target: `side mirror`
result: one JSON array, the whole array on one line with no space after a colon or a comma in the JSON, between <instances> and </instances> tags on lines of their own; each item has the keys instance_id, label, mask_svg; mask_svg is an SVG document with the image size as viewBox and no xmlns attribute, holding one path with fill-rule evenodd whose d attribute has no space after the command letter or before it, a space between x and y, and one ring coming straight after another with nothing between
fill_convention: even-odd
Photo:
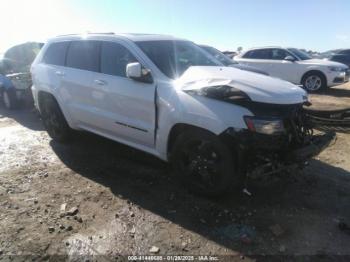
<instances>
[{"instance_id":1,"label":"side mirror","mask_svg":"<svg viewBox=\"0 0 350 262\"><path fill-rule=\"evenodd\" d=\"M286 56L284 59L285 61L294 62L297 60L292 56Z\"/></svg>"},{"instance_id":2,"label":"side mirror","mask_svg":"<svg viewBox=\"0 0 350 262\"><path fill-rule=\"evenodd\" d=\"M147 83L153 83L153 80L150 70L143 68L141 64L137 62L133 63L131 63L127 64L126 69L126 73L127 77L136 81Z\"/></svg>"}]
</instances>

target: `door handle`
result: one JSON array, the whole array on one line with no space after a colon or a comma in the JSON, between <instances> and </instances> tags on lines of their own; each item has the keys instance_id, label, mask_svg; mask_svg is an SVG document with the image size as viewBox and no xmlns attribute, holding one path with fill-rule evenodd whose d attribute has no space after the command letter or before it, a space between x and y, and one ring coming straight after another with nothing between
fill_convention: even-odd
<instances>
[{"instance_id":1,"label":"door handle","mask_svg":"<svg viewBox=\"0 0 350 262\"><path fill-rule=\"evenodd\" d=\"M64 72L60 71L56 71L55 74L58 76L64 76L65 75Z\"/></svg>"},{"instance_id":2,"label":"door handle","mask_svg":"<svg viewBox=\"0 0 350 262\"><path fill-rule=\"evenodd\" d=\"M93 81L95 82L95 84L102 86L106 85L108 83L106 81L97 79Z\"/></svg>"}]
</instances>

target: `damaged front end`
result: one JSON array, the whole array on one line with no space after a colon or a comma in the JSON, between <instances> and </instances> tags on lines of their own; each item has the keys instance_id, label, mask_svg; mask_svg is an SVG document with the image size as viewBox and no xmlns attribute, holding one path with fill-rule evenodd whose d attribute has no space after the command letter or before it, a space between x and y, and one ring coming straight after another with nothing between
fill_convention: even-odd
<instances>
[{"instance_id":1,"label":"damaged front end","mask_svg":"<svg viewBox=\"0 0 350 262\"><path fill-rule=\"evenodd\" d=\"M249 174L269 174L276 173L293 166L302 167L306 164L309 159L317 155L327 147L335 137L335 132L320 133L315 134L310 120L304 111L303 104L285 105L275 105L259 103L250 101L252 102L246 102L246 106L253 112L255 116L246 118L246 121L248 129L241 130L237 130L230 128L221 135L227 138L233 139L234 144L238 146L239 150L240 163L245 163L245 171ZM255 124L250 121L256 119L260 126Z\"/></svg>"},{"instance_id":2,"label":"damaged front end","mask_svg":"<svg viewBox=\"0 0 350 262\"><path fill-rule=\"evenodd\" d=\"M247 128L243 129L230 128L221 134L222 138L232 143L238 150L239 163L243 164L244 171L248 174L267 174L276 173L288 167L295 166L303 167L307 160L319 154L322 150L328 146L335 137L335 133L333 132L315 134L309 117L305 112L304 106L308 104L307 97L300 99L300 103L288 104L275 104L253 101L246 93L231 86L226 85L222 86L211 86L185 91L192 94L204 96L241 106L249 110L255 116L244 116L244 120L246 124Z\"/></svg>"}]
</instances>

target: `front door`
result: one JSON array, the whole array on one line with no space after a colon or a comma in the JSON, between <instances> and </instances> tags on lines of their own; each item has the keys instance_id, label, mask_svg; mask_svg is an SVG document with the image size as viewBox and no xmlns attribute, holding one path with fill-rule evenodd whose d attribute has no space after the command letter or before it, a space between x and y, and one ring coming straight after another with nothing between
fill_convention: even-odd
<instances>
[{"instance_id":1,"label":"front door","mask_svg":"<svg viewBox=\"0 0 350 262\"><path fill-rule=\"evenodd\" d=\"M155 117L156 112L155 105L155 84L144 83L133 80L126 77L126 67L128 63L137 62L142 63L128 48L121 43L115 42L102 42L101 45L100 69L101 73L97 75L93 81L96 89L100 90L104 90L105 93L103 105L101 107L104 116L104 124L103 128L111 135L128 142L140 144L149 147L154 147Z\"/></svg>"},{"instance_id":2,"label":"front door","mask_svg":"<svg viewBox=\"0 0 350 262\"><path fill-rule=\"evenodd\" d=\"M300 81L300 74L299 70L301 69L298 63L298 61L288 61L284 59L288 56L292 56L296 59L293 55L286 51L286 50L278 48L274 48L276 49L270 49L271 53L270 58L270 75L293 83L299 83Z\"/></svg>"}]
</instances>

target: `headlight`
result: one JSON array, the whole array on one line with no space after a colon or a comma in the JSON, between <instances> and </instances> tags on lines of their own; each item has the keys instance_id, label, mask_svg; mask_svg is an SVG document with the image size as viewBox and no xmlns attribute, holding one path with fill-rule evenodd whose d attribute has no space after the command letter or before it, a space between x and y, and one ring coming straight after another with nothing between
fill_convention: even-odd
<instances>
[{"instance_id":1,"label":"headlight","mask_svg":"<svg viewBox=\"0 0 350 262\"><path fill-rule=\"evenodd\" d=\"M329 66L328 69L333 72L341 72L345 71L345 69L341 67Z\"/></svg>"},{"instance_id":2,"label":"headlight","mask_svg":"<svg viewBox=\"0 0 350 262\"><path fill-rule=\"evenodd\" d=\"M249 130L258 133L270 135L283 133L285 129L284 128L283 121L280 119L266 119L248 116L245 116L244 119Z\"/></svg>"},{"instance_id":3,"label":"headlight","mask_svg":"<svg viewBox=\"0 0 350 262\"><path fill-rule=\"evenodd\" d=\"M226 85L221 85L217 86L213 86L205 87L199 89L195 89L183 90L185 92L192 94L200 95L203 96L219 100L228 101L226 102L233 101L243 101L241 100L247 101L251 100L249 96L245 93L237 88Z\"/></svg>"}]
</instances>

